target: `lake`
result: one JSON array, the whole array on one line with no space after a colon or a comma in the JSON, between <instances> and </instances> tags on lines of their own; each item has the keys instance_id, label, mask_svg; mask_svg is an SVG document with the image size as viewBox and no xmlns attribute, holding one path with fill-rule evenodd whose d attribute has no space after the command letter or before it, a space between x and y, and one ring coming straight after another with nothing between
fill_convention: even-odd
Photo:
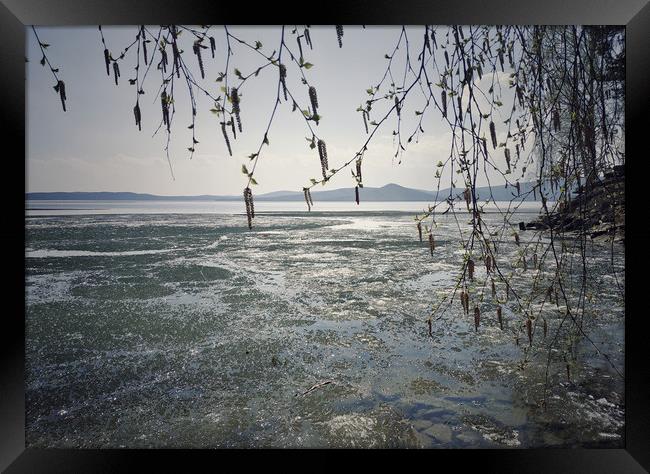
<instances>
[{"instance_id":1,"label":"lake","mask_svg":"<svg viewBox=\"0 0 650 474\"><path fill-rule=\"evenodd\" d=\"M579 341L571 381L566 378L562 361L547 357L550 336L526 354L513 337L519 318L509 303L504 305L505 330L499 328L491 302L482 302L483 317L479 331L456 300L433 324L430 338L426 321L434 304L452 290L464 254L457 234L471 229L466 212L458 221L451 215L438 217L434 257L420 240L412 217L429 203L317 203L310 213L304 203L257 202L253 230L247 229L243 202L33 201L26 203L26 433L28 447L431 447L435 448L622 447L624 428L624 382L589 342ZM619 286L624 268L623 247L590 246L590 294L584 326L593 342L619 367L624 367L624 305ZM520 251L507 231L495 236L505 266ZM534 203L524 203L512 217L511 222L532 221L540 206ZM558 308L549 305L543 309L551 334L561 326ZM504 217L486 206L485 223L499 230ZM546 409L540 409L547 361L552 366ZM513 281L522 287L532 284L533 270L515 274ZM544 241L544 234L521 232L522 243ZM554 269L550 262L540 265L539 278L549 278Z\"/></svg>"}]
</instances>

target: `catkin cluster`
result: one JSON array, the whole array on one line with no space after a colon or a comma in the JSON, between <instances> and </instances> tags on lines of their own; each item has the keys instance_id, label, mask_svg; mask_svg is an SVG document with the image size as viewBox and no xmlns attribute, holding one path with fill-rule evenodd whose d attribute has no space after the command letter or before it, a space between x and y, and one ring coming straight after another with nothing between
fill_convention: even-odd
<instances>
[{"instance_id":1,"label":"catkin cluster","mask_svg":"<svg viewBox=\"0 0 650 474\"><path fill-rule=\"evenodd\" d=\"M201 52L201 46L199 41L198 40L193 43L193 51L197 58L201 75L202 79L206 78L205 77L204 68Z\"/></svg>"},{"instance_id":2,"label":"catkin cluster","mask_svg":"<svg viewBox=\"0 0 650 474\"><path fill-rule=\"evenodd\" d=\"M67 98L66 96L65 85L63 81L59 80L56 86L54 86L55 89L59 94L61 100L62 106L64 111L66 111L66 106L65 102Z\"/></svg>"},{"instance_id":3,"label":"catkin cluster","mask_svg":"<svg viewBox=\"0 0 650 474\"><path fill-rule=\"evenodd\" d=\"M304 30L304 34L305 40L310 49L313 49L311 40L310 36L310 32L307 28Z\"/></svg>"},{"instance_id":4,"label":"catkin cluster","mask_svg":"<svg viewBox=\"0 0 650 474\"><path fill-rule=\"evenodd\" d=\"M313 206L313 202L309 188L303 188L304 195L306 203L308 207L308 211L310 211L312 206Z\"/></svg>"}]
</instances>

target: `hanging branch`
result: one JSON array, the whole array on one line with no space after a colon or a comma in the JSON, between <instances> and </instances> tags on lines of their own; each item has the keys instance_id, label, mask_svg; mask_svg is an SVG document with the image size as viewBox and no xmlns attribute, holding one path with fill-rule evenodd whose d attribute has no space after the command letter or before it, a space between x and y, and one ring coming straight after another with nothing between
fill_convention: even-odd
<instances>
[{"instance_id":1,"label":"hanging branch","mask_svg":"<svg viewBox=\"0 0 650 474\"><path fill-rule=\"evenodd\" d=\"M32 30L36 38L40 49L42 54L42 58L39 63L43 66L47 65L54 78L56 83L53 87L58 94L60 98L62 106L64 113L66 110L66 102L67 98L66 94L65 83L58 76L59 68L54 68L50 62L47 56L45 51L50 45L41 41L39 37L35 27L31 26Z\"/></svg>"}]
</instances>

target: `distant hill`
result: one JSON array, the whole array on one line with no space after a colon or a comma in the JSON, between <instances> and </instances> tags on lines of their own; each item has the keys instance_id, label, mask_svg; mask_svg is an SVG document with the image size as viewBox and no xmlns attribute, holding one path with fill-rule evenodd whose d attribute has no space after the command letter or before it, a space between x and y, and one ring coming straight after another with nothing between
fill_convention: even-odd
<instances>
[{"instance_id":1,"label":"distant hill","mask_svg":"<svg viewBox=\"0 0 650 474\"><path fill-rule=\"evenodd\" d=\"M396 184L389 184L379 188L365 187L360 189L360 199L363 201L431 201L435 195L431 192L403 187ZM318 191L314 189L311 194L314 201L326 202L339 201L347 201L354 200L354 188L342 188L338 189ZM304 194L301 192L292 192L276 196L272 196L268 194L259 196L257 200L280 201L300 201L304 200Z\"/></svg>"},{"instance_id":2,"label":"distant hill","mask_svg":"<svg viewBox=\"0 0 650 474\"><path fill-rule=\"evenodd\" d=\"M128 192L36 192L34 193L26 193L26 200L55 200L59 201L68 200L98 200L102 201L125 200L134 201L132 200L151 201L203 201L226 200L234 200L239 198L234 196L217 196L209 195L187 196L163 196L148 194Z\"/></svg>"},{"instance_id":3,"label":"distant hill","mask_svg":"<svg viewBox=\"0 0 650 474\"><path fill-rule=\"evenodd\" d=\"M119 200L142 201L239 201L243 196L204 195L190 196L165 196L128 192L37 192L35 193L26 193L26 200L99 200L104 201ZM374 202L379 201L389 202L400 201L434 201L436 192L408 188L392 183L378 188L366 187L360 189L360 200ZM354 200L354 188L341 188L332 190L312 191L313 201L329 202ZM254 196L256 201L300 201L304 200L304 194L299 191L278 191ZM508 201L516 197L516 190L511 186L507 188L502 185L492 187L492 197L498 201ZM489 187L477 187L476 191L480 200L487 200L490 195ZM532 188L532 183L520 183L521 195L529 192ZM445 199L449 194L449 188L441 190L438 194L439 199ZM461 188L455 188L453 195L461 194ZM526 197L526 201L534 201L532 194Z\"/></svg>"}]
</instances>

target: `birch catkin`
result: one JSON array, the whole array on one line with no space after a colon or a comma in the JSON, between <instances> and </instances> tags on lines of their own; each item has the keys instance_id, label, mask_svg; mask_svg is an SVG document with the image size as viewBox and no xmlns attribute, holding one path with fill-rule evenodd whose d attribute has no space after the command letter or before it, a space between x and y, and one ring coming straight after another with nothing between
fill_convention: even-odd
<instances>
[{"instance_id":1,"label":"birch catkin","mask_svg":"<svg viewBox=\"0 0 650 474\"><path fill-rule=\"evenodd\" d=\"M460 295L461 304L463 308L465 314L469 314L469 293L463 290Z\"/></svg>"},{"instance_id":2,"label":"birch catkin","mask_svg":"<svg viewBox=\"0 0 650 474\"><path fill-rule=\"evenodd\" d=\"M286 83L286 67L283 63L279 65L279 70L280 80L283 90L284 97L285 101L288 100L287 90ZM295 109L295 101L294 103L294 111Z\"/></svg>"},{"instance_id":3,"label":"birch catkin","mask_svg":"<svg viewBox=\"0 0 650 474\"><path fill-rule=\"evenodd\" d=\"M316 90L314 86L310 86L309 89L309 96L313 112L315 115L317 112L318 105L317 94Z\"/></svg>"},{"instance_id":4,"label":"birch catkin","mask_svg":"<svg viewBox=\"0 0 650 474\"><path fill-rule=\"evenodd\" d=\"M118 77L120 77L119 65L118 65L117 61L114 61L113 63L113 67L115 84L117 87L118 83Z\"/></svg>"},{"instance_id":5,"label":"birch catkin","mask_svg":"<svg viewBox=\"0 0 650 474\"><path fill-rule=\"evenodd\" d=\"M312 210L311 209L310 200L309 202L309 197L308 192L309 194L309 189L307 188L303 188L304 195L305 199L305 201L308 207L308 211Z\"/></svg>"},{"instance_id":6,"label":"birch catkin","mask_svg":"<svg viewBox=\"0 0 650 474\"><path fill-rule=\"evenodd\" d=\"M110 54L108 49L104 49L104 55L106 70L108 76L110 76L110 72L109 68L110 64Z\"/></svg>"},{"instance_id":7,"label":"birch catkin","mask_svg":"<svg viewBox=\"0 0 650 474\"><path fill-rule=\"evenodd\" d=\"M496 134L495 125L493 121L491 121L489 126L493 147L495 150L497 147L497 138Z\"/></svg>"},{"instance_id":8,"label":"birch catkin","mask_svg":"<svg viewBox=\"0 0 650 474\"><path fill-rule=\"evenodd\" d=\"M336 31L338 43L340 48L342 47L342 38L344 33L342 25L336 25Z\"/></svg>"},{"instance_id":9,"label":"birch catkin","mask_svg":"<svg viewBox=\"0 0 650 474\"><path fill-rule=\"evenodd\" d=\"M242 132L242 127L240 115L240 100L237 88L232 88L231 93L231 101L233 105L233 112L235 115L238 127L239 132Z\"/></svg>"},{"instance_id":10,"label":"birch catkin","mask_svg":"<svg viewBox=\"0 0 650 474\"><path fill-rule=\"evenodd\" d=\"M143 52L143 57L145 65L146 65L148 64L148 60L147 43L144 26L143 24L141 27L141 33L143 41L142 40Z\"/></svg>"},{"instance_id":11,"label":"birch catkin","mask_svg":"<svg viewBox=\"0 0 650 474\"><path fill-rule=\"evenodd\" d=\"M165 48L161 47L159 50L161 54L161 59L158 65L158 69L162 69L163 73L167 72L168 56Z\"/></svg>"},{"instance_id":12,"label":"birch catkin","mask_svg":"<svg viewBox=\"0 0 650 474\"><path fill-rule=\"evenodd\" d=\"M227 147L230 156L232 156L232 151L228 135L226 129L226 125L225 121L222 121L221 124L222 133L224 137Z\"/></svg>"},{"instance_id":13,"label":"birch catkin","mask_svg":"<svg viewBox=\"0 0 650 474\"><path fill-rule=\"evenodd\" d=\"M445 91L443 91L445 90L441 91L442 115L446 118L447 116L447 95Z\"/></svg>"},{"instance_id":14,"label":"birch catkin","mask_svg":"<svg viewBox=\"0 0 650 474\"><path fill-rule=\"evenodd\" d=\"M58 91L61 101L64 113L66 110L66 106L65 102L67 98L66 95L65 89L65 85L63 81L59 80L57 84L57 87L55 87Z\"/></svg>"},{"instance_id":15,"label":"birch catkin","mask_svg":"<svg viewBox=\"0 0 650 474\"><path fill-rule=\"evenodd\" d=\"M310 48L310 49L314 49L312 47L311 37L310 39L310 33L309 29L305 29L304 32L305 41Z\"/></svg>"},{"instance_id":16,"label":"birch catkin","mask_svg":"<svg viewBox=\"0 0 650 474\"><path fill-rule=\"evenodd\" d=\"M252 193L251 189L248 186L244 191L244 197L246 208L247 217L249 230L252 229L252 219L254 216L254 211Z\"/></svg>"},{"instance_id":17,"label":"birch catkin","mask_svg":"<svg viewBox=\"0 0 650 474\"><path fill-rule=\"evenodd\" d=\"M201 46L199 40L198 40L193 43L193 52L197 57L197 59L202 79L206 78L205 77L204 67L201 52Z\"/></svg>"},{"instance_id":18,"label":"birch catkin","mask_svg":"<svg viewBox=\"0 0 650 474\"><path fill-rule=\"evenodd\" d=\"M163 119L163 122L166 126L168 131L170 130L169 109L169 97L164 89L161 95L161 103Z\"/></svg>"},{"instance_id":19,"label":"birch catkin","mask_svg":"<svg viewBox=\"0 0 650 474\"><path fill-rule=\"evenodd\" d=\"M135 122L141 132L141 112L138 101L134 107L134 112Z\"/></svg>"},{"instance_id":20,"label":"birch catkin","mask_svg":"<svg viewBox=\"0 0 650 474\"><path fill-rule=\"evenodd\" d=\"M323 178L326 179L327 177L326 173L328 168L327 152L325 143L323 140L319 139L317 143L318 150L321 164Z\"/></svg>"}]
</instances>

